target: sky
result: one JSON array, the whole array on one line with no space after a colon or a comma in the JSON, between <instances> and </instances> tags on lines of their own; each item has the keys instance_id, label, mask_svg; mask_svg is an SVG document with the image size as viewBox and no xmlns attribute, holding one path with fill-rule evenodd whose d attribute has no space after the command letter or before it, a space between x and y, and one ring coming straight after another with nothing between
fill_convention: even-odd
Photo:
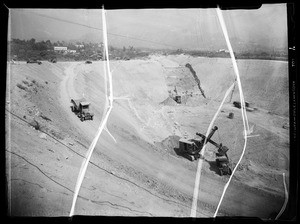
<instances>
[{"instance_id":1,"label":"sky","mask_svg":"<svg viewBox=\"0 0 300 224\"><path fill-rule=\"evenodd\" d=\"M108 32L108 44L118 47L127 46L155 48L183 49L196 50L215 50L227 47L222 32L215 9L140 9L106 10L106 16ZM30 39L34 38L38 41L45 40L58 41L74 41L78 40L96 42L102 42L102 30L101 9L10 9L8 38ZM224 10L223 14L230 38L234 49L243 50L251 48L262 49L260 48L273 49L287 48L287 19L286 4L264 4L260 9L252 10Z\"/></svg>"}]
</instances>

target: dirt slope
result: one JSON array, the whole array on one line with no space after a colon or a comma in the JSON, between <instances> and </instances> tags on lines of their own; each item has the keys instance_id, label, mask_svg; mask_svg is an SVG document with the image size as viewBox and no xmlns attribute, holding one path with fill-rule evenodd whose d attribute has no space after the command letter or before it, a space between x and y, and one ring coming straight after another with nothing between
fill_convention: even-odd
<instances>
[{"instance_id":1,"label":"dirt slope","mask_svg":"<svg viewBox=\"0 0 300 224\"><path fill-rule=\"evenodd\" d=\"M174 150L176 142L159 144L164 140L187 133L192 137L197 132L205 133L211 119L218 106L218 102L212 101L203 102L196 106L159 104L168 98L168 91L172 85L171 75L176 83L181 83L177 76L188 77L187 70L178 71L178 67L188 61L192 64L209 96L222 93L231 82L217 73L229 70L230 63L219 59L187 58L183 56L154 57L149 60L112 61L114 96L119 97L127 96L130 100L115 100L113 110L108 123L108 128L116 139L116 144L105 131L100 138L82 186L74 214L100 215L161 216L189 216L194 184L196 164L178 156ZM100 123L104 103L103 62L94 62L88 65L81 62L73 62L52 64L45 62L41 65L29 64L10 65L8 72L11 78L10 87L11 98L6 108L14 114L7 112L10 134L10 148L7 152L8 170L13 215L44 215L49 216L68 215L77 176L82 159ZM249 152L227 193L219 215L241 215L268 218L282 207L284 193L280 176L283 171L288 172L288 131L280 127L286 118L260 112L249 115L249 122L255 125L254 130L260 137L249 140ZM214 148L209 145L204 165L198 204L198 216L212 216L227 178L219 176L215 167L213 154ZM227 104L216 123L220 128L221 141L231 149L229 155L234 165L240 155L243 142L241 133L242 127L241 118L237 109ZM82 122L70 111L70 99L83 97L92 102L91 110L95 113L95 120ZM276 78L285 69L276 64L268 67L274 69ZM32 123L34 119L40 124L40 130L33 129L26 122ZM226 116L230 110L235 112L235 120L229 120ZM191 79L184 86L193 90L193 83ZM276 111L281 111L281 106L270 103ZM212 60L219 62L223 66L212 66ZM211 89L217 84L219 86L216 92ZM249 95L254 94L249 89L244 92ZM26 89L19 88L16 84L22 84ZM249 71L256 63L251 61ZM206 68L209 75L202 75ZM259 71L263 66L258 63ZM218 140L217 134L212 138ZM287 97L283 94L279 99Z\"/></svg>"},{"instance_id":2,"label":"dirt slope","mask_svg":"<svg viewBox=\"0 0 300 224\"><path fill-rule=\"evenodd\" d=\"M281 61L255 60L237 60L237 62L241 79L245 100L249 102L254 106L259 107L281 116L288 116L289 114L288 104L289 100L288 89L288 66L287 62ZM195 58L184 55L178 56L168 56L169 59L177 62L179 66L185 66L186 63L190 63L196 72L202 84L204 90L210 98L221 100L223 96L222 93L233 83L235 76L232 66L231 60L227 58L205 58L201 57ZM239 100L239 93L237 87L232 100Z\"/></svg>"}]
</instances>

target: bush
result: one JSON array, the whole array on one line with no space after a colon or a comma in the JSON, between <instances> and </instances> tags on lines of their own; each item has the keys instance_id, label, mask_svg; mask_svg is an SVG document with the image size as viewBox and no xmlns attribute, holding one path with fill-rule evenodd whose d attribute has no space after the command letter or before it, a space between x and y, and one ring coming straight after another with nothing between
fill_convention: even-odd
<instances>
[{"instance_id":1,"label":"bush","mask_svg":"<svg viewBox=\"0 0 300 224\"><path fill-rule=\"evenodd\" d=\"M52 135L53 136L58 139L63 140L64 140L64 138L61 133L53 129L51 129L50 132Z\"/></svg>"},{"instance_id":2,"label":"bush","mask_svg":"<svg viewBox=\"0 0 300 224\"><path fill-rule=\"evenodd\" d=\"M51 119L43 115L40 115L40 118L41 116L44 120L49 121L53 121Z\"/></svg>"},{"instance_id":3,"label":"bush","mask_svg":"<svg viewBox=\"0 0 300 224\"><path fill-rule=\"evenodd\" d=\"M17 87L23 90L28 91L28 88L20 84L17 84Z\"/></svg>"},{"instance_id":4,"label":"bush","mask_svg":"<svg viewBox=\"0 0 300 224\"><path fill-rule=\"evenodd\" d=\"M25 80L21 81L26 85L28 86L30 84Z\"/></svg>"},{"instance_id":5,"label":"bush","mask_svg":"<svg viewBox=\"0 0 300 224\"><path fill-rule=\"evenodd\" d=\"M34 120L29 123L29 124L35 128L36 130L40 130L41 128L40 124L35 120Z\"/></svg>"}]
</instances>

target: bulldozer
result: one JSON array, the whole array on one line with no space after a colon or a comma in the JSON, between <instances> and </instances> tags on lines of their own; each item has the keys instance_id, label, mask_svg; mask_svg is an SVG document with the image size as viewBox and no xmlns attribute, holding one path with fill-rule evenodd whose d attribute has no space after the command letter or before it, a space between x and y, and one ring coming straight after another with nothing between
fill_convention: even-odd
<instances>
[{"instance_id":1,"label":"bulldozer","mask_svg":"<svg viewBox=\"0 0 300 224\"><path fill-rule=\"evenodd\" d=\"M94 114L89 111L90 102L86 101L84 98L76 100L72 99L71 100L72 105L71 107L71 111L73 112L79 117L81 121L88 120L93 120L93 118Z\"/></svg>"}]
</instances>

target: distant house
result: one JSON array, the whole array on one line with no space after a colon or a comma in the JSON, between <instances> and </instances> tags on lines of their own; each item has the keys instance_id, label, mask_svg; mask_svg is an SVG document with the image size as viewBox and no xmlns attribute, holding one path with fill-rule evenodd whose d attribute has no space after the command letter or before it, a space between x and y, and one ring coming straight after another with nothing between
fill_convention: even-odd
<instances>
[{"instance_id":1,"label":"distant house","mask_svg":"<svg viewBox=\"0 0 300 224\"><path fill-rule=\"evenodd\" d=\"M76 50L68 50L69 53L76 53Z\"/></svg>"},{"instance_id":2,"label":"distant house","mask_svg":"<svg viewBox=\"0 0 300 224\"><path fill-rule=\"evenodd\" d=\"M219 49L218 52L222 52L229 53L229 50L225 49Z\"/></svg>"},{"instance_id":3,"label":"distant house","mask_svg":"<svg viewBox=\"0 0 300 224\"><path fill-rule=\"evenodd\" d=\"M75 47L78 48L84 48L84 45L80 44L76 44Z\"/></svg>"},{"instance_id":4,"label":"distant house","mask_svg":"<svg viewBox=\"0 0 300 224\"><path fill-rule=\"evenodd\" d=\"M55 48L54 46L54 51L67 51L67 47L56 46Z\"/></svg>"}]
</instances>

